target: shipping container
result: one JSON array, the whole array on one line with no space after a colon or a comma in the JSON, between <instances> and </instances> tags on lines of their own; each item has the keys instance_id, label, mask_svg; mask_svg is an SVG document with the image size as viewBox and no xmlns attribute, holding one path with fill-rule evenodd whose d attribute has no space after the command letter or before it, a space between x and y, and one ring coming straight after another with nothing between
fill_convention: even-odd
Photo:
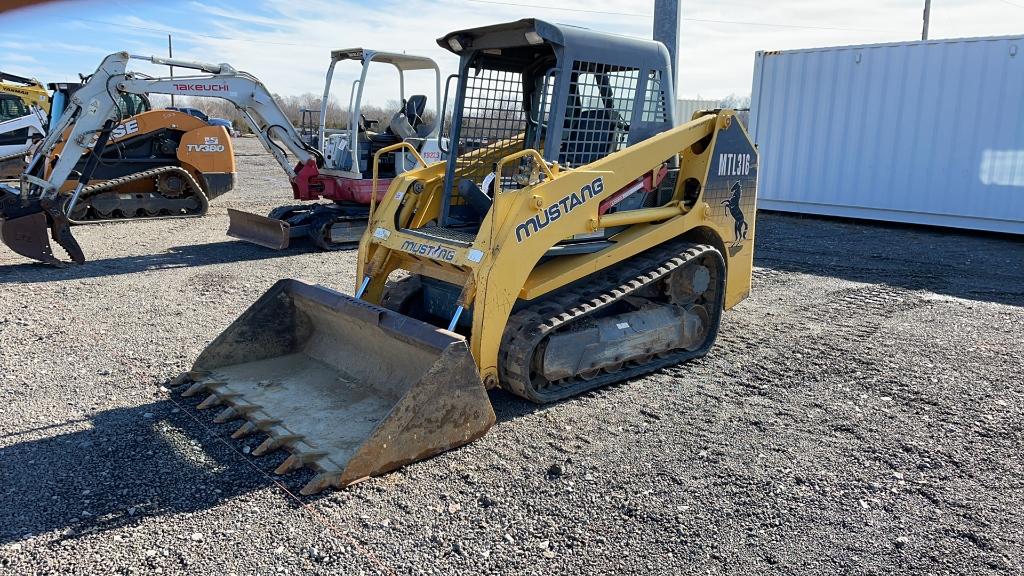
<instances>
[{"instance_id":1,"label":"shipping container","mask_svg":"<svg viewBox=\"0 0 1024 576\"><path fill-rule=\"evenodd\" d=\"M1024 234L1024 35L854 46L756 53L750 130L760 150L758 207L764 209Z\"/></svg>"}]
</instances>

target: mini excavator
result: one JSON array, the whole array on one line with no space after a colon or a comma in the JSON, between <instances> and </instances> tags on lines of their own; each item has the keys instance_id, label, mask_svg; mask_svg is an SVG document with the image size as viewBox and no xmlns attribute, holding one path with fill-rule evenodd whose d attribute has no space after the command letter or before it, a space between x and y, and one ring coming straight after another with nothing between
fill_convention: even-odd
<instances>
[{"instance_id":1,"label":"mini excavator","mask_svg":"<svg viewBox=\"0 0 1024 576\"><path fill-rule=\"evenodd\" d=\"M348 59L362 62L362 75L353 86L349 130L333 134L325 130L322 114L316 143L302 137L260 80L227 64L213 64L117 53L107 56L94 74L67 99L67 106L21 176L19 189L0 184L0 237L12 250L26 257L58 266L67 264L52 249L50 237L64 250L73 263L84 263L84 254L69 229L71 222L141 216L196 215L206 212L206 197L227 191L234 183L234 163L229 140L222 127L202 126L172 133L165 128L188 127L200 121L176 111L150 111L127 120L119 111L128 97L153 93L220 98L232 103L290 179L294 198L302 200L329 199L330 203L285 206L265 217L232 210L230 235L275 248L285 248L294 236L309 236L322 248L333 249L360 239L372 204L382 198L391 178L416 164L417 156L392 145L402 142L422 158L441 159L438 121L424 121L425 96L415 95L404 101L404 72L415 70L434 71L437 91L440 83L436 65L431 59L355 48L333 52L325 94L329 91L334 64ZM359 120L360 99L367 69L372 62L383 62L398 68L403 104L384 131L375 132ZM126 70L131 59L198 71L193 75L170 78L152 77ZM155 147L160 153L176 153L181 166L145 166ZM377 185L371 183L369 162L381 148L390 148L373 167ZM110 161L113 155L121 166L135 165L134 172L119 174ZM144 181L150 188L150 196L142 197L132 187ZM110 178L95 184L88 183L97 177Z\"/></svg>"},{"instance_id":2,"label":"mini excavator","mask_svg":"<svg viewBox=\"0 0 1024 576\"><path fill-rule=\"evenodd\" d=\"M317 170L325 185L319 188L294 188L294 198L306 203L281 206L272 210L266 217L229 208L230 223L227 235L276 250L287 249L294 239L308 239L322 250L333 250L354 247L365 231L372 191L372 158L378 150L400 142L408 142L428 163L442 160L439 116L429 119L426 113L428 98L423 94L405 95L409 75L431 76L434 102L441 102L440 72L436 63L427 57L361 48L351 48L332 51L319 111L304 110L300 133L304 141L316 147L324 158ZM401 104L384 127L363 116L364 88L370 83L387 86L385 78L377 70L383 68L398 73L390 76L392 93ZM327 128L332 89L338 64L359 64L359 74L351 84L344 129ZM377 168L378 188L384 190L396 174L415 166L415 158L403 149L393 154L385 154Z\"/></svg>"}]
</instances>

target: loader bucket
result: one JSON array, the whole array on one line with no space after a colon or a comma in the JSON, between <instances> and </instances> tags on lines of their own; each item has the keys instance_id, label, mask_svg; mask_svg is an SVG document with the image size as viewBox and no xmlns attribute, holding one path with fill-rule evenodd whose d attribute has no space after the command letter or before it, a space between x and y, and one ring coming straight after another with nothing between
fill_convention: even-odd
<instances>
[{"instance_id":1,"label":"loader bucket","mask_svg":"<svg viewBox=\"0 0 1024 576\"><path fill-rule=\"evenodd\" d=\"M71 233L70 224L66 215L48 201L32 200L23 205L15 194L6 190L0 190L1 199L0 206L0 239L13 251L27 258L60 267L66 264L54 254L50 241L50 237L62 247L74 263L83 264L85 259L83 251Z\"/></svg>"},{"instance_id":2,"label":"loader bucket","mask_svg":"<svg viewBox=\"0 0 1024 576\"><path fill-rule=\"evenodd\" d=\"M191 371L179 376L179 383L194 383L182 394L211 393L198 407L225 406L215 421L246 418L234 437L262 431L268 438L252 453L257 456L284 447L292 453L276 471L281 474L306 465L318 473L301 491L310 495L331 486L342 487L465 444L483 435L496 419L466 340L461 336L322 287L295 280L281 280L268 291L200 354Z\"/></svg>"},{"instance_id":3,"label":"loader bucket","mask_svg":"<svg viewBox=\"0 0 1024 576\"><path fill-rule=\"evenodd\" d=\"M282 250L288 248L290 241L290 227L288 223L282 220L274 219L234 209L228 208L229 221L228 236L243 240L275 250Z\"/></svg>"}]
</instances>

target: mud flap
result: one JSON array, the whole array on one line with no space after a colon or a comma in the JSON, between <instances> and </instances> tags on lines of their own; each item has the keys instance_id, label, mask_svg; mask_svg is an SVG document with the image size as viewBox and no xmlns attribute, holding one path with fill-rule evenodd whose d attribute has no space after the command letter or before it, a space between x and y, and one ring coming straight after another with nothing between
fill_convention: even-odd
<instances>
[{"instance_id":1,"label":"mud flap","mask_svg":"<svg viewBox=\"0 0 1024 576\"><path fill-rule=\"evenodd\" d=\"M276 472L283 473L306 466L318 473L301 491L310 495L331 486L342 487L465 444L483 435L496 419L466 340L461 336L322 287L295 280L279 281L200 354L191 371L179 377L179 383L194 382L183 394L212 393L198 407L225 406L216 421L245 418L235 437L262 431L268 438L252 453L257 456L284 447L292 453Z\"/></svg>"},{"instance_id":2,"label":"mud flap","mask_svg":"<svg viewBox=\"0 0 1024 576\"><path fill-rule=\"evenodd\" d=\"M291 235L289 223L282 220L274 219L239 210L228 208L229 221L228 236L243 240L275 250L282 250L288 248Z\"/></svg>"},{"instance_id":3,"label":"mud flap","mask_svg":"<svg viewBox=\"0 0 1024 576\"><path fill-rule=\"evenodd\" d=\"M59 267L62 267L69 263L60 260L54 255L50 242L50 237L63 248L73 263L82 264L85 260L83 251L71 232L70 223L66 215L50 201L32 200L26 205L22 205L19 199L12 192L0 191L3 195L0 204L0 239L13 251L27 258Z\"/></svg>"}]
</instances>

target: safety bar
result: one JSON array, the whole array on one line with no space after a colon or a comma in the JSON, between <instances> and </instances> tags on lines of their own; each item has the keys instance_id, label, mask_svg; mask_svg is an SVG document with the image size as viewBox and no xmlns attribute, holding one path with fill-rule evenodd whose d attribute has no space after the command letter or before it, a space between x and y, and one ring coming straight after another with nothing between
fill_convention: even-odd
<instances>
[{"instance_id":1,"label":"safety bar","mask_svg":"<svg viewBox=\"0 0 1024 576\"><path fill-rule=\"evenodd\" d=\"M374 154L372 176L371 201L369 211L369 215L372 220L374 214L376 205L376 194L378 181L379 167L379 159L382 154L389 153L406 147L413 155L421 167L426 167L427 164L413 145L407 142L401 142L386 147L379 150Z\"/></svg>"},{"instance_id":2,"label":"safety bar","mask_svg":"<svg viewBox=\"0 0 1024 576\"><path fill-rule=\"evenodd\" d=\"M499 194L503 192L500 187L501 185L501 180L505 165L511 161L518 160L526 156L532 156L534 160L543 170L549 179L554 179L555 175L549 167L541 155L536 149L529 148L504 157L498 162L497 168L495 174L496 181L495 192L495 201Z\"/></svg>"}]
</instances>

